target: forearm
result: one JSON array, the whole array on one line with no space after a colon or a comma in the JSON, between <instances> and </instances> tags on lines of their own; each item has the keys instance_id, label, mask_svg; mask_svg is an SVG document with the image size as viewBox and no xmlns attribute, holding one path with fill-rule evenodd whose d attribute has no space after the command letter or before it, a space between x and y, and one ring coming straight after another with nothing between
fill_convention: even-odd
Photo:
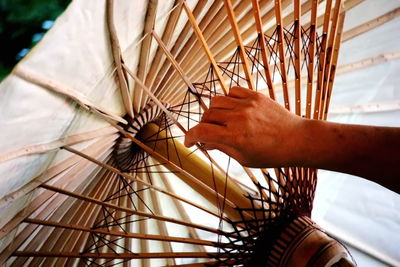
<instances>
[{"instance_id":1,"label":"forearm","mask_svg":"<svg viewBox=\"0 0 400 267\"><path fill-rule=\"evenodd\" d=\"M341 124L323 121L309 120L304 119L295 141L295 152L291 163L292 165L324 169L352 174L363 177L378 183L396 192L400 192L400 175L396 169L400 164L400 129L391 127L381 127L354 125Z\"/></svg>"}]
</instances>

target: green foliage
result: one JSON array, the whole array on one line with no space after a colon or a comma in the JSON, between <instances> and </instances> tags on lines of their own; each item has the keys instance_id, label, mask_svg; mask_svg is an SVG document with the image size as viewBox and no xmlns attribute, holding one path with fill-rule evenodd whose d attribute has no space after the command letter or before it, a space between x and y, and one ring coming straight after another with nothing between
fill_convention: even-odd
<instances>
[{"instance_id":1,"label":"green foliage","mask_svg":"<svg viewBox=\"0 0 400 267\"><path fill-rule=\"evenodd\" d=\"M47 20L54 20L62 13L71 0L0 0L0 38L2 51L0 55L0 80L4 77L17 62L17 54L24 48L30 48L36 43L31 41L34 34L46 32L42 27L42 23Z\"/></svg>"}]
</instances>

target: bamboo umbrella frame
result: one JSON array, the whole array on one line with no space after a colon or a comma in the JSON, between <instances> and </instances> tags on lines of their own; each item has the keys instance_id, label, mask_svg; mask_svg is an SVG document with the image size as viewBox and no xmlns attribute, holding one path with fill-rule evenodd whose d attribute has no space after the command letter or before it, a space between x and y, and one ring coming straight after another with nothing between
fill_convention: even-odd
<instances>
[{"instance_id":1,"label":"bamboo umbrella frame","mask_svg":"<svg viewBox=\"0 0 400 267\"><path fill-rule=\"evenodd\" d=\"M13 238L0 253L0 264L6 263L12 266L88 265L157 266L200 266L204 264L248 266L259 256L259 249L268 243L266 262L272 266L282 266L282 259L273 254L277 248L274 242L280 237L274 233L280 223L298 229L312 224L308 218L311 213L317 180L317 171L296 167L253 170L243 167L244 181L232 176L230 158L221 161L216 155L208 152L198 143L194 149L186 149L182 143L182 136L198 122L214 96L227 95L232 86L241 86L267 93L271 98L299 116L323 120L327 119L342 37L351 38L343 32L345 13L363 0L299 0L249 1L227 0L210 3L200 0L194 6L184 0L174 0L162 35L156 31L158 0L149 0L142 38L136 45L140 50L137 69L129 67L122 51L114 19L117 1L106 0L106 15L116 86L120 92L124 114L118 114L94 102L74 89L18 65L12 74L22 79L68 99L97 118L108 123L107 127L70 136L44 144L37 144L0 155L0 163L28 155L63 152L68 154L67 158L51 167L22 187L0 199L0 208L6 208L23 198L27 199L27 204L1 227L0 239ZM83 150L78 147L88 141L93 142ZM190 258L194 264L185 264L184 258ZM185 21L182 28L177 27L180 21Z\"/></svg>"}]
</instances>

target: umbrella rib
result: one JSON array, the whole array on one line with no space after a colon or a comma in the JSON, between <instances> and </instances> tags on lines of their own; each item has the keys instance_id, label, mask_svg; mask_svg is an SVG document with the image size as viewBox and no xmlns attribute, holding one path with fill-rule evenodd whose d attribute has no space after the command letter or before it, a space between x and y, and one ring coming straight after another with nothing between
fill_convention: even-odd
<instances>
[{"instance_id":1,"label":"umbrella rib","mask_svg":"<svg viewBox=\"0 0 400 267\"><path fill-rule=\"evenodd\" d=\"M209 227L197 224L190 223L180 220L174 218L156 215L138 211L128 208L123 207L105 202L95 198L86 196L63 189L49 185L44 184L40 186L45 189L49 190L72 197L85 201L90 202L109 208L140 216L147 217L152 219L161 220L190 227L191 227L209 232L219 234L223 233L229 236L233 236L235 235L225 232Z\"/></svg>"},{"instance_id":2,"label":"umbrella rib","mask_svg":"<svg viewBox=\"0 0 400 267\"><path fill-rule=\"evenodd\" d=\"M127 121L121 117L109 111L105 108L93 103L85 96L81 94L75 90L50 79L39 74L26 69L20 66L19 66L14 70L13 74L26 81L39 86L47 89L51 91L69 98L73 100L83 108L88 111L93 111L101 114L114 122L120 122L127 125Z\"/></svg>"},{"instance_id":3,"label":"umbrella rib","mask_svg":"<svg viewBox=\"0 0 400 267\"><path fill-rule=\"evenodd\" d=\"M182 0L182 4L185 11L196 35L202 46L210 62L214 69L216 75L218 79L220 85L225 95L227 95L229 91L223 79L220 69L217 64L201 31L199 27L193 14L190 9L187 5L185 0Z\"/></svg>"},{"instance_id":4,"label":"umbrella rib","mask_svg":"<svg viewBox=\"0 0 400 267\"><path fill-rule=\"evenodd\" d=\"M124 232L120 231L103 229L95 229L85 226L78 225L74 224L43 220L39 219L26 218L24 221L26 223L35 224L44 226L60 228L79 231L101 234L109 235L113 236L131 238L144 239L171 242L185 243L197 245L210 246L217 246L216 242L211 241L192 238L176 237L165 235L160 235L148 234ZM223 245L222 243L218 245Z\"/></svg>"},{"instance_id":5,"label":"umbrella rib","mask_svg":"<svg viewBox=\"0 0 400 267\"><path fill-rule=\"evenodd\" d=\"M110 36L110 41L115 64L116 66L117 75L119 83L121 95L125 109L129 116L132 118L134 117L133 107L127 78L122 67L123 61L121 50L117 35L116 30L114 23L114 0L107 0L106 4L107 4L106 8L107 14L107 25L109 30Z\"/></svg>"},{"instance_id":6,"label":"umbrella rib","mask_svg":"<svg viewBox=\"0 0 400 267\"><path fill-rule=\"evenodd\" d=\"M186 203L190 205L206 212L214 216L219 217L219 215L193 202L183 198L179 196L168 191L151 184L138 178L136 178L126 173L122 172L115 168L90 156L81 152L76 150L69 147L65 147L63 148L86 159L104 168L124 177L125 178L129 180L135 181L147 186L152 189L158 191L167 195L175 199L177 199Z\"/></svg>"}]
</instances>

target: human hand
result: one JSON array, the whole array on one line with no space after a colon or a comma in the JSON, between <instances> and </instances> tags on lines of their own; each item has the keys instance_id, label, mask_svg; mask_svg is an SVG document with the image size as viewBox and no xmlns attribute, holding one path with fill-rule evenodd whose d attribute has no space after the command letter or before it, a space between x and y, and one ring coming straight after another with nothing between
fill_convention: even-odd
<instances>
[{"instance_id":1,"label":"human hand","mask_svg":"<svg viewBox=\"0 0 400 267\"><path fill-rule=\"evenodd\" d=\"M302 118L291 113L270 98L262 94L240 87L233 87L227 96L216 96L211 100L210 107L204 114L200 123L188 131L185 137L185 146L189 147L198 142L204 144L204 149L217 149L236 159L240 163L245 166L252 167L280 167L289 166L297 160L293 158L294 153L294 149L298 148L298 142L297 137L301 137L297 132L302 126Z\"/></svg>"}]
</instances>

